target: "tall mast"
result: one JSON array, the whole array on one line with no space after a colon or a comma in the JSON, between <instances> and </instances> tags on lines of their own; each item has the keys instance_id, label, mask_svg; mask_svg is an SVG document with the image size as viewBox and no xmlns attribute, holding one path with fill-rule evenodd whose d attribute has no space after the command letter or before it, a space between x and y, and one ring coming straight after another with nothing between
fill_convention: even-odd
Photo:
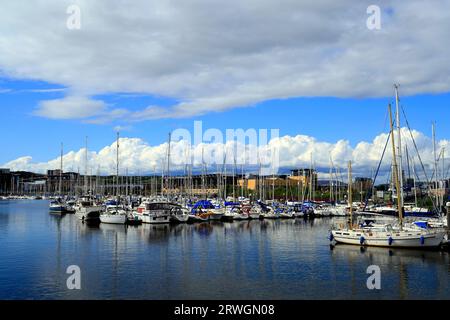
<instances>
[{"instance_id":1,"label":"tall mast","mask_svg":"<svg viewBox=\"0 0 450 320\"><path fill-rule=\"evenodd\" d=\"M398 144L397 148L398 152L398 159L397 163L398 177L400 187L397 191L399 199L399 206L401 209L402 215L403 213L403 207L404 207L403 203L404 199L403 180L403 169L402 148L401 129L400 114L399 97L398 90L398 86L396 83L394 86L395 90L396 102L396 114L397 130L398 140L397 144ZM399 211L400 213L400 208Z\"/></svg>"},{"instance_id":2,"label":"tall mast","mask_svg":"<svg viewBox=\"0 0 450 320\"><path fill-rule=\"evenodd\" d=\"M416 180L416 176L415 163L413 158L413 164L412 162L413 167L414 189L415 206L416 207L418 207L418 203L417 190Z\"/></svg>"},{"instance_id":3,"label":"tall mast","mask_svg":"<svg viewBox=\"0 0 450 320\"><path fill-rule=\"evenodd\" d=\"M332 172L332 168L333 164L332 163L332 159L330 155L330 162L329 179L329 196L330 204L333 200L333 185Z\"/></svg>"},{"instance_id":4,"label":"tall mast","mask_svg":"<svg viewBox=\"0 0 450 320\"><path fill-rule=\"evenodd\" d=\"M434 169L435 185L435 189L436 201L439 208L441 207L440 199L438 191L439 187L438 176L438 166L437 161L438 163L437 157L436 138L436 131L435 124L433 121L432 128L433 144L434 164Z\"/></svg>"},{"instance_id":5,"label":"tall mast","mask_svg":"<svg viewBox=\"0 0 450 320\"><path fill-rule=\"evenodd\" d=\"M403 210L402 199L400 195L400 190L401 186L398 173L399 173L398 168L396 153L396 150L394 134L394 129L392 113L391 105L389 103L389 115L390 119L391 135L392 144L393 160L393 169L394 179L397 191L397 198L398 206L399 220L400 226L402 229L403 219Z\"/></svg>"},{"instance_id":6,"label":"tall mast","mask_svg":"<svg viewBox=\"0 0 450 320\"><path fill-rule=\"evenodd\" d=\"M88 189L88 182L87 178L88 172L88 138L86 135L85 140L85 168L84 185L84 191L85 195L87 195Z\"/></svg>"},{"instance_id":7,"label":"tall mast","mask_svg":"<svg viewBox=\"0 0 450 320\"><path fill-rule=\"evenodd\" d=\"M167 189L168 187L167 194L167 201L169 201L171 187L170 174L170 155L171 149L170 151L171 145L171 132L169 132L168 141L167 160Z\"/></svg>"},{"instance_id":8,"label":"tall mast","mask_svg":"<svg viewBox=\"0 0 450 320\"><path fill-rule=\"evenodd\" d=\"M63 163L63 143L61 143L61 148L60 163L60 167L59 184L59 196L61 196L62 188L62 179Z\"/></svg>"},{"instance_id":9,"label":"tall mast","mask_svg":"<svg viewBox=\"0 0 450 320\"><path fill-rule=\"evenodd\" d=\"M445 148L442 148L442 183L442 187L441 189L445 190L446 186L445 179ZM445 203L444 202L444 197L445 191L441 193L441 199L442 207Z\"/></svg>"},{"instance_id":10,"label":"tall mast","mask_svg":"<svg viewBox=\"0 0 450 320\"><path fill-rule=\"evenodd\" d=\"M237 163L236 154L236 146L235 146L234 150L233 154L234 152L234 160L233 175L232 179L233 187L233 202L237 201L236 200L235 189L235 182L236 166L236 161Z\"/></svg>"},{"instance_id":11,"label":"tall mast","mask_svg":"<svg viewBox=\"0 0 450 320\"><path fill-rule=\"evenodd\" d=\"M350 217L349 218L349 227L350 231L352 229L353 221L353 206L352 187L353 180L352 177L352 161L349 161L348 164L348 200Z\"/></svg>"},{"instance_id":12,"label":"tall mast","mask_svg":"<svg viewBox=\"0 0 450 320\"><path fill-rule=\"evenodd\" d=\"M312 189L313 181L313 168L312 161L313 163L312 156L312 152L310 155L310 166L309 179L310 177L309 186L309 201L313 201L313 193Z\"/></svg>"},{"instance_id":13,"label":"tall mast","mask_svg":"<svg viewBox=\"0 0 450 320\"><path fill-rule=\"evenodd\" d=\"M116 194L117 200L119 197L119 132L117 132L116 150Z\"/></svg>"}]
</instances>

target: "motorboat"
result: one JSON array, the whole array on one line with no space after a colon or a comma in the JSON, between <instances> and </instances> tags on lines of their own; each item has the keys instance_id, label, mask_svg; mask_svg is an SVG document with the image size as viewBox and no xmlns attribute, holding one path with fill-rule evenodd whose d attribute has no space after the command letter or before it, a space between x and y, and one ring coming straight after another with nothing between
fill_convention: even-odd
<instances>
[{"instance_id":1,"label":"motorboat","mask_svg":"<svg viewBox=\"0 0 450 320\"><path fill-rule=\"evenodd\" d=\"M50 202L49 209L50 213L60 214L64 214L68 212L67 207L62 200L56 200Z\"/></svg>"},{"instance_id":2,"label":"motorboat","mask_svg":"<svg viewBox=\"0 0 450 320\"><path fill-rule=\"evenodd\" d=\"M140 205L139 205L135 213L140 219L142 223L157 224L162 224L169 223L171 219L170 219L172 211L173 204L166 202L144 202Z\"/></svg>"},{"instance_id":3,"label":"motorboat","mask_svg":"<svg viewBox=\"0 0 450 320\"><path fill-rule=\"evenodd\" d=\"M177 205L175 207L175 204L171 210L170 217L170 222L175 223L184 223L188 222L189 218L189 212L188 210Z\"/></svg>"},{"instance_id":4,"label":"motorboat","mask_svg":"<svg viewBox=\"0 0 450 320\"><path fill-rule=\"evenodd\" d=\"M82 197L76 204L74 208L75 208L75 214L80 220L85 221L99 220L100 214L104 209L105 208L101 205L97 204L94 200L89 197Z\"/></svg>"},{"instance_id":5,"label":"motorboat","mask_svg":"<svg viewBox=\"0 0 450 320\"><path fill-rule=\"evenodd\" d=\"M100 217L100 222L104 223L113 224L125 224L127 221L127 212L122 208L116 205L117 206L108 206L105 211L100 214L99 219Z\"/></svg>"}]
</instances>

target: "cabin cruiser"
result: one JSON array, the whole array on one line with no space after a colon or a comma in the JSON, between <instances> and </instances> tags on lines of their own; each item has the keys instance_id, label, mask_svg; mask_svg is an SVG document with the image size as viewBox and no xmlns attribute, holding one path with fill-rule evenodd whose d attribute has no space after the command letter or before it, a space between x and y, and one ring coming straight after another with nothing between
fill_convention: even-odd
<instances>
[{"instance_id":1,"label":"cabin cruiser","mask_svg":"<svg viewBox=\"0 0 450 320\"><path fill-rule=\"evenodd\" d=\"M188 221L189 217L189 211L186 209L178 205L173 205L173 206L170 213L170 222L177 223L185 223Z\"/></svg>"},{"instance_id":2,"label":"cabin cruiser","mask_svg":"<svg viewBox=\"0 0 450 320\"><path fill-rule=\"evenodd\" d=\"M52 201L51 200L49 207L49 211L52 213L64 214L65 213L68 211L67 208L66 204L60 199Z\"/></svg>"},{"instance_id":3,"label":"cabin cruiser","mask_svg":"<svg viewBox=\"0 0 450 320\"><path fill-rule=\"evenodd\" d=\"M217 221L222 219L226 212L225 208L221 208L212 204L209 200L201 200L194 204L191 210L191 220L204 221L213 220Z\"/></svg>"},{"instance_id":4,"label":"cabin cruiser","mask_svg":"<svg viewBox=\"0 0 450 320\"><path fill-rule=\"evenodd\" d=\"M78 218L83 221L86 221L99 220L100 214L104 210L103 206L97 204L92 198L88 197L82 197L77 203L74 208L75 208L75 213Z\"/></svg>"},{"instance_id":5,"label":"cabin cruiser","mask_svg":"<svg viewBox=\"0 0 450 320\"><path fill-rule=\"evenodd\" d=\"M101 213L99 218L102 223L117 224L125 224L127 221L127 212L122 207L117 204L115 205L107 205L105 211Z\"/></svg>"},{"instance_id":6,"label":"cabin cruiser","mask_svg":"<svg viewBox=\"0 0 450 320\"><path fill-rule=\"evenodd\" d=\"M146 201L139 205L135 213L138 218L144 223L155 224L162 224L169 223L172 211L173 204L166 202L150 202Z\"/></svg>"}]
</instances>

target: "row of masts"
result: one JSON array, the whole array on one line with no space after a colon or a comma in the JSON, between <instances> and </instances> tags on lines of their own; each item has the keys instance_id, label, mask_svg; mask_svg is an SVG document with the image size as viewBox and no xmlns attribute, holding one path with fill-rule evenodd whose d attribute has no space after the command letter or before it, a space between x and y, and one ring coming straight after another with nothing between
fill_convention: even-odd
<instances>
[{"instance_id":1,"label":"row of masts","mask_svg":"<svg viewBox=\"0 0 450 320\"><path fill-rule=\"evenodd\" d=\"M403 155L398 85L394 85L395 93L397 143L394 142L394 124L391 107L389 105L389 112L391 124L391 134L393 158L392 167L392 183L395 190L400 216L404 212L404 186ZM116 170L113 184L101 184L102 177L96 176L92 185L92 171L89 175L88 156L88 140L86 136L85 149L85 169L83 194L111 191L117 196L121 195L124 188L126 195L136 193L136 181L129 182L128 172L125 178L125 187L123 179L119 174L119 134L117 131L117 141ZM175 190L171 170L171 134L169 134L166 158L166 164L162 166L160 189L158 193L158 176L150 177L150 194L160 194L168 198L174 197ZM298 201L315 200L316 180L313 175L314 170L313 155L311 154L311 165L307 183L297 182L297 194L293 195L291 181L286 175L285 184L285 201L296 198ZM222 166L216 167L218 197L224 199L230 196L235 200L238 196L236 189L237 185L235 180L237 173L236 157L234 157L234 164L231 171L232 179L231 194L228 195L227 175L227 156L225 152ZM329 183L329 202L342 202L344 185L340 169L334 166L332 157L330 160ZM272 186L271 191L267 182L270 177L261 175L261 165L259 165L254 194L255 198L263 200L275 199L275 174L272 174ZM444 205L444 194L438 192L439 187L438 161L442 158L442 180L445 176L445 148L437 156L435 125L433 124L434 181L436 192L436 201L439 207ZM193 165L185 165L183 180L176 192L189 196L194 196L193 190L198 188L193 181ZM59 175L58 193L62 194L68 191L63 189L63 146L61 142L60 170ZM208 172L208 167L204 161L202 149L201 178L201 190L207 190L206 179ZM417 193L415 164L413 159L413 165L415 200L417 206ZM239 188L241 197L249 196L249 191L245 189L245 184ZM407 147L405 147L406 159L410 177L410 159ZM139 177L138 188L142 194L142 177ZM244 167L242 164L241 169L241 179L245 178ZM202 193L206 199L209 193L207 191ZM363 189L361 183L361 199L363 195ZM371 193L374 194L374 188ZM118 180L122 179L122 183Z\"/></svg>"}]
</instances>

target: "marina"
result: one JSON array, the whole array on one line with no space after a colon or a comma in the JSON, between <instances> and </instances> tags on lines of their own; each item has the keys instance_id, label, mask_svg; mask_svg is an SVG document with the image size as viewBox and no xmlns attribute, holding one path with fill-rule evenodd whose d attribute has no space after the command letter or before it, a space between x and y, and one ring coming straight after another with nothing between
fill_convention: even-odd
<instances>
[{"instance_id":1,"label":"marina","mask_svg":"<svg viewBox=\"0 0 450 320\"><path fill-rule=\"evenodd\" d=\"M0 299L7 299L262 299L445 299L450 293L449 272L450 257L447 251L382 248L365 248L341 245L330 248L327 233L333 223L345 222L345 218L335 218L256 220L227 222L214 221L189 224L166 224L156 225L144 224L137 226L83 223L72 214L56 215L48 213L49 200L8 200L0 202ZM383 273L382 281L383 291L367 291L367 266L379 265ZM82 273L82 290L67 290L66 283L67 277L66 270L69 265L78 265Z\"/></svg>"},{"instance_id":2,"label":"marina","mask_svg":"<svg viewBox=\"0 0 450 320\"><path fill-rule=\"evenodd\" d=\"M450 74L450 0L441 0L438 7L421 0L372 2L364 1L139 1L127 2L114 0L68 1L45 0L26 5L20 1L0 2L0 106L0 303L4 300L50 300L36 306L67 303L66 309L88 314L87 304L105 317L108 310L118 316L139 309L159 319L242 317L276 319L312 310L316 317L328 311L327 319L361 308L360 316L378 308L373 300L450 300ZM427 315L438 306L421 307L413 303L398 308L401 312L423 310ZM57 300L98 300L95 305L88 301L69 302ZM343 300L336 307L326 300ZM130 302L102 300L144 300Z\"/></svg>"}]
</instances>

